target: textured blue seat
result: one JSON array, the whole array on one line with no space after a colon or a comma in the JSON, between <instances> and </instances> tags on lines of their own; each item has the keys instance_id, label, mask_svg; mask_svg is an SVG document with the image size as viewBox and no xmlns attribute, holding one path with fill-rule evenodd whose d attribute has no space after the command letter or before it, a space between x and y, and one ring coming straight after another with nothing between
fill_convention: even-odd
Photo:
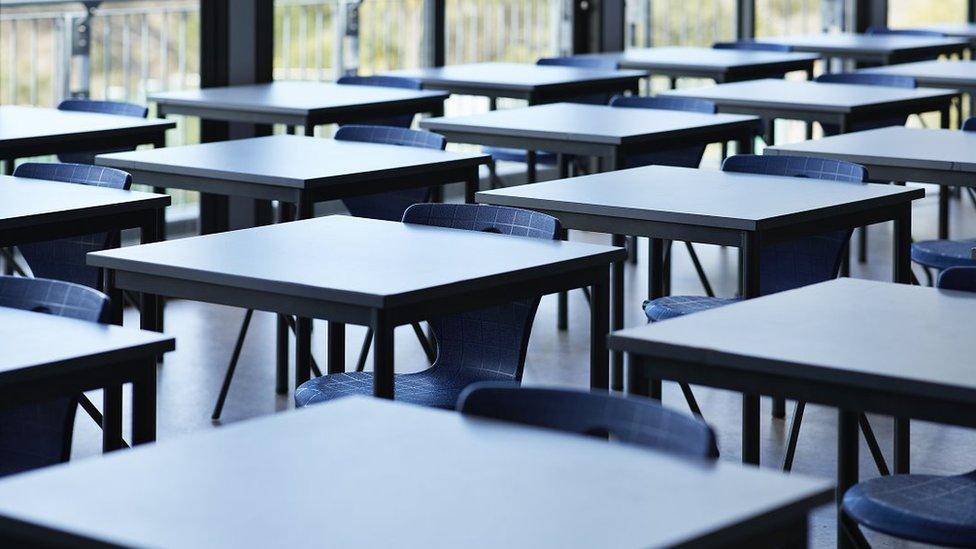
<instances>
[{"instance_id":1,"label":"textured blue seat","mask_svg":"<svg viewBox=\"0 0 976 549\"><path fill-rule=\"evenodd\" d=\"M822 74L816 78L816 82L880 86L906 88L917 88L917 81L911 77L896 75L860 73L837 73L835 74ZM861 120L853 124L848 128L849 132L868 130L891 126L900 126L906 123L907 117L899 115L900 116L883 116L875 119ZM837 135L841 129L835 124L828 124L820 123L825 135Z\"/></svg>"},{"instance_id":2,"label":"textured blue seat","mask_svg":"<svg viewBox=\"0 0 976 549\"><path fill-rule=\"evenodd\" d=\"M504 381L517 382L521 380L531 327L540 299L536 297L489 308L429 320L437 346L437 359L431 368L421 372L395 375L395 398L400 401L445 408L453 408L462 389L477 381ZM402 222L466 230L489 232L544 239L554 239L560 233L560 225L556 219L544 214L519 209L473 204L416 204L405 212ZM325 375L304 383L295 392L295 403L300 407L353 394L372 395L372 372L356 372Z\"/></svg>"},{"instance_id":3,"label":"textured blue seat","mask_svg":"<svg viewBox=\"0 0 976 549\"><path fill-rule=\"evenodd\" d=\"M123 102L99 101L84 99L65 99L58 105L57 110L87 112L142 118L146 118L148 111L148 107ZM129 148L118 149L79 152L75 153L63 153L58 155L58 159L62 162L70 163L93 164L95 155L133 150Z\"/></svg>"},{"instance_id":4,"label":"textured blue seat","mask_svg":"<svg viewBox=\"0 0 976 549\"><path fill-rule=\"evenodd\" d=\"M925 37L937 37L942 38L946 36L945 34L937 31L917 29L892 29L887 27L875 26L871 26L866 29L866 34L873 35L899 35Z\"/></svg>"},{"instance_id":5,"label":"textured blue seat","mask_svg":"<svg viewBox=\"0 0 976 549\"><path fill-rule=\"evenodd\" d=\"M87 265L84 258L88 252L97 251L116 246L119 234L95 233L70 238L20 245L19 249L35 277L62 280L98 289L102 288L101 270ZM20 177L49 180L94 186L128 190L131 185L131 176L126 172L111 168L80 164L36 163L23 163L16 168L14 175Z\"/></svg>"},{"instance_id":6,"label":"textured blue seat","mask_svg":"<svg viewBox=\"0 0 976 549\"><path fill-rule=\"evenodd\" d=\"M744 40L743 41L727 42L718 42L712 45L714 49L729 49L744 50L761 51L784 52L789 52L793 51L792 45L769 43Z\"/></svg>"},{"instance_id":7,"label":"textured blue seat","mask_svg":"<svg viewBox=\"0 0 976 549\"><path fill-rule=\"evenodd\" d=\"M387 87L417 90L422 89L422 83L418 80L408 78L389 76L366 76L348 75L339 78L336 83L342 85L353 85ZM358 124L362 124L408 128L412 125L415 114L404 114L400 115L357 121Z\"/></svg>"},{"instance_id":8,"label":"textured blue seat","mask_svg":"<svg viewBox=\"0 0 976 549\"><path fill-rule=\"evenodd\" d=\"M656 322L687 315L736 302L737 298L722 298L702 296L666 296L655 300L645 301L644 306L644 311L649 321Z\"/></svg>"},{"instance_id":9,"label":"textured blue seat","mask_svg":"<svg viewBox=\"0 0 976 549\"><path fill-rule=\"evenodd\" d=\"M458 400L457 409L463 414L483 417L580 434L602 436L610 435L614 440L690 458L718 458L718 450L714 433L709 426L697 418L664 408L659 404L648 399L628 398L603 393L551 388L520 388L512 384L490 383L479 383L466 388Z\"/></svg>"},{"instance_id":10,"label":"textured blue seat","mask_svg":"<svg viewBox=\"0 0 976 549\"><path fill-rule=\"evenodd\" d=\"M78 401L78 396L49 400L0 410L0 476L12 474L67 461L70 456L74 419ZM5 276L0 276L0 306L39 312L94 322L100 321L107 312L108 298L96 290L80 285L54 280Z\"/></svg>"},{"instance_id":11,"label":"textured blue seat","mask_svg":"<svg viewBox=\"0 0 976 549\"><path fill-rule=\"evenodd\" d=\"M845 529L857 546L869 547L856 525L860 524L872 530L902 539L943 546L976 547L976 470L963 475L948 476L928 475L899 475L885 476L863 481L850 488L844 495L842 505L842 518ZM976 267L954 267L943 272L938 282L939 288L976 292Z\"/></svg>"}]
</instances>

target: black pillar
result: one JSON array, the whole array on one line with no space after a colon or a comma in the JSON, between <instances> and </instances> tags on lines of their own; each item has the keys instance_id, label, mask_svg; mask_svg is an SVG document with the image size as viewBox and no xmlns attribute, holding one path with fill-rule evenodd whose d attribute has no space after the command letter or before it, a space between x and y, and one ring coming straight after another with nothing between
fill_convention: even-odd
<instances>
[{"instance_id":1,"label":"black pillar","mask_svg":"<svg viewBox=\"0 0 976 549\"><path fill-rule=\"evenodd\" d=\"M446 62L446 0L424 0L424 21L425 61L428 66L443 66Z\"/></svg>"},{"instance_id":2,"label":"black pillar","mask_svg":"<svg viewBox=\"0 0 976 549\"><path fill-rule=\"evenodd\" d=\"M573 23L572 50L574 54L598 52L622 51L624 47L626 18L625 0L573 0Z\"/></svg>"},{"instance_id":3,"label":"black pillar","mask_svg":"<svg viewBox=\"0 0 976 549\"><path fill-rule=\"evenodd\" d=\"M976 0L968 0L967 5L967 21L976 23Z\"/></svg>"},{"instance_id":4,"label":"black pillar","mask_svg":"<svg viewBox=\"0 0 976 549\"><path fill-rule=\"evenodd\" d=\"M887 27L887 0L854 0L853 19L853 26L854 32L861 33L865 32L870 26Z\"/></svg>"},{"instance_id":5,"label":"black pillar","mask_svg":"<svg viewBox=\"0 0 976 549\"><path fill-rule=\"evenodd\" d=\"M747 40L755 37L755 29L756 13L755 0L738 0L736 3L736 38L739 40Z\"/></svg>"}]
</instances>

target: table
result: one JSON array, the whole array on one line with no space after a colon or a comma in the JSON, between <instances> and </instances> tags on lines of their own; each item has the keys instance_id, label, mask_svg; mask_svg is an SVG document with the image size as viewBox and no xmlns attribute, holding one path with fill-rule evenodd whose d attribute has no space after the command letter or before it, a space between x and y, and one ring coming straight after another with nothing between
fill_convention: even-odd
<instances>
[{"instance_id":1,"label":"table","mask_svg":"<svg viewBox=\"0 0 976 549\"><path fill-rule=\"evenodd\" d=\"M976 23L942 23L938 24L925 25L918 27L913 27L922 30L928 30L942 33L948 36L962 38L967 38L976 42Z\"/></svg>"},{"instance_id":2,"label":"table","mask_svg":"<svg viewBox=\"0 0 976 549\"><path fill-rule=\"evenodd\" d=\"M970 101L970 116L976 116L976 61L949 61L929 60L860 70L860 72L909 76L915 78L919 85L927 87L957 89L969 95ZM963 115L960 111L960 121Z\"/></svg>"},{"instance_id":3,"label":"table","mask_svg":"<svg viewBox=\"0 0 976 549\"><path fill-rule=\"evenodd\" d=\"M603 246L505 236L343 216L331 216L88 254L88 264L115 271L115 284L122 289L298 316L296 360L296 387L310 378L311 318L329 320L329 341L342 341L346 322L373 328L374 394L393 398L393 329L397 326L519 299L587 286L594 292L591 319L591 386L607 388L608 281L610 263L626 258L625 250ZM340 345L328 347L329 373L344 371L344 352Z\"/></svg>"},{"instance_id":4,"label":"table","mask_svg":"<svg viewBox=\"0 0 976 549\"><path fill-rule=\"evenodd\" d=\"M788 72L805 71L808 79L812 79L814 63L819 59L819 55L802 53L720 49L698 47L665 46L648 48L633 48L620 52L591 55L616 60L621 68L642 70L654 75L668 76L675 88L674 81L679 77L706 78L721 83L783 76Z\"/></svg>"},{"instance_id":5,"label":"table","mask_svg":"<svg viewBox=\"0 0 976 549\"><path fill-rule=\"evenodd\" d=\"M636 374L746 392L756 391L839 408L837 503L847 489L858 481L858 414L863 411L896 416L895 469L900 474L909 472L909 418L976 428L976 379L973 375L976 341L971 337L970 322L976 302L976 293L951 291L916 286L843 278L617 333L610 335L610 347L630 354ZM744 421L745 435L758 444L758 422ZM757 402L755 411L744 412L744 418L759 414ZM846 543L846 537L838 531L838 543Z\"/></svg>"},{"instance_id":6,"label":"table","mask_svg":"<svg viewBox=\"0 0 976 549\"><path fill-rule=\"evenodd\" d=\"M399 547L649 547L790 542L805 548L808 512L832 498L830 483L718 462L708 465L676 459L660 453L586 437L463 416L457 413L357 397L348 398L187 436L146 449L0 481L0 539L30 544L184 547L290 547L327 544L342 547L376 547L395 541ZM324 486L312 481L325 470L342 470ZM312 530L295 525L317 524Z\"/></svg>"},{"instance_id":7,"label":"table","mask_svg":"<svg viewBox=\"0 0 976 549\"><path fill-rule=\"evenodd\" d=\"M909 89L875 86L764 79L735 83L721 84L711 87L665 91L666 95L706 99L716 103L720 112L754 114L760 116L768 128L768 144L773 145L772 122L776 119L786 119L837 125L843 134L858 122L886 117L936 111L941 112L941 127L948 127L952 100L959 96L958 92L924 88Z\"/></svg>"},{"instance_id":8,"label":"table","mask_svg":"<svg viewBox=\"0 0 976 549\"><path fill-rule=\"evenodd\" d=\"M809 235L891 220L895 221L893 279L908 282L910 275L910 247L911 201L924 196L924 190L884 185L853 185L849 183L661 166L649 166L618 171L481 192L476 197L479 202L538 210L557 217L565 228L607 233L645 236L650 239L648 296L651 300L665 295L664 262L665 239L740 247L742 256L739 293L747 298L759 296L759 251L761 246ZM612 310L611 327L615 330L623 328L624 311L623 266L615 265L611 278ZM622 353L613 354L614 371L619 374L623 367ZM616 387L622 387L622 376L617 375Z\"/></svg>"},{"instance_id":9,"label":"table","mask_svg":"<svg viewBox=\"0 0 976 549\"><path fill-rule=\"evenodd\" d=\"M835 159L858 163L865 166L871 179L879 181L936 183L941 186L939 194L939 239L949 238L949 195L947 186L976 186L976 164L973 160L973 153L976 149L976 132L938 129L919 129L897 126L833 136L822 139L767 148L763 153L774 155L796 155Z\"/></svg>"},{"instance_id":10,"label":"table","mask_svg":"<svg viewBox=\"0 0 976 549\"><path fill-rule=\"evenodd\" d=\"M0 247L5 247L103 232L112 232L139 227L141 241L145 243L157 241L164 214L164 208L172 202L170 196L35 179L0 175ZM113 321L121 322L123 303L121 293L111 291ZM151 298L142 304L148 310L158 315L158 303Z\"/></svg>"},{"instance_id":11,"label":"table","mask_svg":"<svg viewBox=\"0 0 976 549\"><path fill-rule=\"evenodd\" d=\"M693 112L616 107L567 103L558 103L514 109L508 109L467 116L422 119L420 126L443 135L451 142L468 143L528 150L528 182L534 181L536 175L534 151L543 150L565 155L594 156L604 159L606 170L614 170L622 166L627 155L651 151L657 146L666 145L672 147L736 140L747 148L758 131L757 119L752 116L708 114Z\"/></svg>"},{"instance_id":12,"label":"table","mask_svg":"<svg viewBox=\"0 0 976 549\"><path fill-rule=\"evenodd\" d=\"M174 114L196 116L209 120L263 124L284 124L288 126L303 126L306 135L313 135L315 125L356 122L379 116L390 116L423 112L440 112L446 93L374 86L344 85L306 81L277 81L271 83L207 88L151 94L147 99L156 103L159 116Z\"/></svg>"},{"instance_id":13,"label":"table","mask_svg":"<svg viewBox=\"0 0 976 549\"><path fill-rule=\"evenodd\" d=\"M13 161L19 158L74 152L126 148L132 148L144 144L152 144L157 147L165 146L165 131L177 125L172 121L83 112L63 111L57 109L7 105L0 107L0 160L5 160L7 175L13 173Z\"/></svg>"},{"instance_id":14,"label":"table","mask_svg":"<svg viewBox=\"0 0 976 549\"><path fill-rule=\"evenodd\" d=\"M134 445L154 441L156 434L156 359L175 348L175 339L160 334L4 307L0 307L0 339L3 343L3 351L0 355L0 401L11 407L51 398L75 395L94 389L104 389L103 424L103 450L108 451L118 449L122 443L122 384L132 383L132 436Z\"/></svg>"},{"instance_id":15,"label":"table","mask_svg":"<svg viewBox=\"0 0 976 549\"><path fill-rule=\"evenodd\" d=\"M493 111L499 97L527 100L530 105L556 102L583 95L603 93L612 94L630 91L637 93L640 79L647 76L646 71L616 70L559 66L549 66L519 63L488 62L398 70L385 74L419 80L425 89L442 90L455 94L474 95L488 97Z\"/></svg>"},{"instance_id":16,"label":"table","mask_svg":"<svg viewBox=\"0 0 976 549\"><path fill-rule=\"evenodd\" d=\"M929 59L942 55L961 54L969 45L968 41L954 38L926 37L891 34L880 34L876 35L845 33L823 33L808 35L798 35L758 38L757 42L789 45L797 52L817 53L827 58L843 58L865 63L890 64Z\"/></svg>"}]
</instances>

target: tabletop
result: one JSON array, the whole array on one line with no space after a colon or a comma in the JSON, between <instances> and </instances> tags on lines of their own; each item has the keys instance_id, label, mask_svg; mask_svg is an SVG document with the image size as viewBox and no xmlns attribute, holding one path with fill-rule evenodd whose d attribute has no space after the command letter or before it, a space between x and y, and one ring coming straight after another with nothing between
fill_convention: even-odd
<instances>
[{"instance_id":1,"label":"tabletop","mask_svg":"<svg viewBox=\"0 0 976 549\"><path fill-rule=\"evenodd\" d=\"M976 38L976 23L942 23L915 27L912 28L923 30L929 30L943 33L948 36L971 38Z\"/></svg>"},{"instance_id":2,"label":"tabletop","mask_svg":"<svg viewBox=\"0 0 976 549\"><path fill-rule=\"evenodd\" d=\"M489 287L494 283L530 280L585 268L605 266L622 258L623 250L614 247L493 234L344 216L328 216L313 219L91 253L87 256L89 265L266 292L286 294L295 297L373 308L393 307Z\"/></svg>"},{"instance_id":3,"label":"tabletop","mask_svg":"<svg viewBox=\"0 0 976 549\"><path fill-rule=\"evenodd\" d=\"M581 83L605 81L629 81L646 76L643 71L602 69L498 62L487 62L400 70L384 73L388 75L419 79L428 87L463 85L473 84L486 89L531 91L542 88Z\"/></svg>"},{"instance_id":4,"label":"tabletop","mask_svg":"<svg viewBox=\"0 0 976 549\"><path fill-rule=\"evenodd\" d=\"M278 81L273 83L206 88L151 94L148 99L164 105L201 107L218 110L235 110L246 109L254 112L293 115L305 115L319 111L336 111L368 105L377 106L415 100L446 98L447 93L375 86L342 85L309 81Z\"/></svg>"},{"instance_id":5,"label":"tabletop","mask_svg":"<svg viewBox=\"0 0 976 549\"><path fill-rule=\"evenodd\" d=\"M566 212L749 231L763 230L848 212L855 208L866 208L909 201L924 196L924 190L886 185L858 185L842 182L661 166L648 166L630 169L480 192L477 201L556 212Z\"/></svg>"},{"instance_id":6,"label":"tabletop","mask_svg":"<svg viewBox=\"0 0 976 549\"><path fill-rule=\"evenodd\" d=\"M69 374L80 368L160 355L175 348L175 339L163 334L4 307L0 307L0 339L3 351L0 355L0 385L34 379L43 375Z\"/></svg>"},{"instance_id":7,"label":"tabletop","mask_svg":"<svg viewBox=\"0 0 976 549\"><path fill-rule=\"evenodd\" d=\"M684 317L610 334L610 348L650 357L678 359L704 365L782 375L810 380L849 384L868 389L901 392L941 399L976 402L976 339L971 336L971 323L976 305L976 293L847 278L839 279L754 299Z\"/></svg>"},{"instance_id":8,"label":"tabletop","mask_svg":"<svg viewBox=\"0 0 976 549\"><path fill-rule=\"evenodd\" d=\"M90 186L45 180L0 175L0 230L17 229L40 223L56 223L82 220L95 215L103 216L153 208L162 208L170 205L171 197L163 195Z\"/></svg>"},{"instance_id":9,"label":"tabletop","mask_svg":"<svg viewBox=\"0 0 976 549\"><path fill-rule=\"evenodd\" d=\"M967 46L968 41L952 38L930 37L890 34L822 33L818 34L779 36L756 39L757 42L773 43L791 45L796 51L809 51L827 54L863 53L876 54L890 54L908 50L943 49L961 48Z\"/></svg>"},{"instance_id":10,"label":"tabletop","mask_svg":"<svg viewBox=\"0 0 976 549\"><path fill-rule=\"evenodd\" d=\"M976 149L976 132L965 132L957 130L911 128L900 126L882 128L856 132L819 139L765 148L764 154L779 155L806 155L843 160L870 165L941 170L972 171L976 165L973 161L973 153Z\"/></svg>"},{"instance_id":11,"label":"tabletop","mask_svg":"<svg viewBox=\"0 0 976 549\"><path fill-rule=\"evenodd\" d=\"M707 48L701 47L663 46L648 48L633 48L617 53L593 54L596 56L616 59L621 67L652 70L695 68L722 69L750 67L796 63L802 64L818 60L819 56L813 54L799 53Z\"/></svg>"},{"instance_id":12,"label":"tabletop","mask_svg":"<svg viewBox=\"0 0 976 549\"><path fill-rule=\"evenodd\" d=\"M21 521L42 525L37 535L67 544L84 540L130 546L187 547L293 547L326 544L338 547L373 547L395 542L399 547L659 547L727 540L742 523L774 520L783 513L799 520L813 507L829 502L833 496L828 482L727 463L680 460L654 451L574 435L463 416L457 413L352 396L334 402L256 419L105 457L9 478L0 482L0 532L17 532Z\"/></svg>"},{"instance_id":13,"label":"tabletop","mask_svg":"<svg viewBox=\"0 0 976 549\"><path fill-rule=\"evenodd\" d=\"M70 137L77 140L97 138L107 135L143 134L163 131L176 127L176 123L170 120L132 117L97 113L58 110L51 108L5 105L0 107L0 147L24 143L56 142Z\"/></svg>"},{"instance_id":14,"label":"tabletop","mask_svg":"<svg viewBox=\"0 0 976 549\"><path fill-rule=\"evenodd\" d=\"M486 163L489 158L485 155L390 145L336 140L292 135L269 136L167 148L98 155L97 164L123 169L159 172L180 176L209 178L281 186L301 189L336 183L346 183L393 174L406 175L421 173L434 169L447 169L468 167Z\"/></svg>"},{"instance_id":15,"label":"tabletop","mask_svg":"<svg viewBox=\"0 0 976 549\"><path fill-rule=\"evenodd\" d=\"M629 108L567 103L557 103L513 109L506 109L468 116L428 118L421 121L420 126L434 131L474 132L487 135L515 135L521 137L617 145L624 145L641 141L650 137L660 139L698 129L711 129L745 127L756 123L757 117L745 115L717 114L651 109Z\"/></svg>"},{"instance_id":16,"label":"tabletop","mask_svg":"<svg viewBox=\"0 0 976 549\"><path fill-rule=\"evenodd\" d=\"M860 70L859 72L909 76L918 79L921 85L943 85L976 86L976 61L931 60L908 63L903 63Z\"/></svg>"},{"instance_id":17,"label":"tabletop","mask_svg":"<svg viewBox=\"0 0 976 549\"><path fill-rule=\"evenodd\" d=\"M892 106L913 101L944 98L948 100L956 94L946 90L926 88L910 89L876 86L828 83L774 79L763 79L723 84L707 87L666 91L662 94L711 100L721 105L770 108L782 108L788 110L806 110L841 113L848 113L855 110L880 106Z\"/></svg>"}]
</instances>

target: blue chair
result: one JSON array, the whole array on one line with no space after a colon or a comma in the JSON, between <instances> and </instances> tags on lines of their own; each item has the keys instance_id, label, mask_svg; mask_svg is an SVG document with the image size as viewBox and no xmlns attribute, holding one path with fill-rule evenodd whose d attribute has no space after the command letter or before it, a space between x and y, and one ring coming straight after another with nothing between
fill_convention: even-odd
<instances>
[{"instance_id":1,"label":"blue chair","mask_svg":"<svg viewBox=\"0 0 976 549\"><path fill-rule=\"evenodd\" d=\"M785 44L779 44L763 42L759 42L744 40L746 41L724 42L718 42L713 44L713 49L726 49L743 50L760 51L783 52L793 52L792 46Z\"/></svg>"},{"instance_id":2,"label":"blue chair","mask_svg":"<svg viewBox=\"0 0 976 549\"><path fill-rule=\"evenodd\" d=\"M897 538L941 546L960 547L976 547L976 470L962 475L947 476L939 475L907 474L884 476L863 481L848 489L843 498L841 509L841 522L845 531L857 547L870 547L857 525ZM938 288L963 291L976 292L976 267L953 267L944 271L938 281Z\"/></svg>"},{"instance_id":3,"label":"blue chair","mask_svg":"<svg viewBox=\"0 0 976 549\"><path fill-rule=\"evenodd\" d=\"M823 74L816 78L816 82L827 83L849 84L893 87L902 88L916 88L917 84L915 79L911 77L896 75L861 73L837 73L835 74ZM848 130L850 132L881 128L891 126L900 126L906 123L907 117L900 115L895 117L887 116L870 120L864 120L852 125ZM836 135L840 133L840 128L835 124L822 124L821 126L825 135Z\"/></svg>"},{"instance_id":4,"label":"blue chair","mask_svg":"<svg viewBox=\"0 0 976 549\"><path fill-rule=\"evenodd\" d=\"M99 101L84 99L66 99L59 104L57 109L65 111L88 112L142 118L146 118L148 114L148 107L123 102ZM132 150L131 148L116 149L87 152L67 153L58 154L58 158L61 162L85 164L94 164L94 157L99 154Z\"/></svg>"},{"instance_id":5,"label":"blue chair","mask_svg":"<svg viewBox=\"0 0 976 549\"><path fill-rule=\"evenodd\" d=\"M401 220L406 210L413 204L426 202L430 200L431 191L430 187L424 187L385 192L371 195L343 198L343 202L352 216L393 221ZM339 128L333 138L339 141L350 141L444 150L446 145L445 137L435 133L388 126L356 125L346 125ZM248 330L253 311L248 309L245 316L211 417L215 420L220 418L239 358L240 351ZM433 359L433 352L419 325L414 324L414 328L427 355ZM371 340L371 333L367 333L359 360L360 368L365 362Z\"/></svg>"},{"instance_id":6,"label":"blue chair","mask_svg":"<svg viewBox=\"0 0 976 549\"><path fill-rule=\"evenodd\" d=\"M74 420L79 396L57 398L41 402L0 409L0 477L67 461L70 457ZM0 306L49 314L93 322L103 320L108 308L108 298L96 290L80 285L54 280L6 276L0 276Z\"/></svg>"},{"instance_id":7,"label":"blue chair","mask_svg":"<svg viewBox=\"0 0 976 549\"><path fill-rule=\"evenodd\" d=\"M699 419L667 409L648 399L621 397L603 393L551 388L521 388L509 383L478 383L465 388L456 407L463 414L580 434L604 437L609 436L614 440L668 453L687 458L714 459L719 455L714 433L710 427Z\"/></svg>"},{"instance_id":8,"label":"blue chair","mask_svg":"<svg viewBox=\"0 0 976 549\"><path fill-rule=\"evenodd\" d=\"M899 35L924 37L943 38L947 35L941 32L929 30L915 29L892 29L887 27L875 26L871 26L866 29L866 34L871 35Z\"/></svg>"},{"instance_id":9,"label":"blue chair","mask_svg":"<svg viewBox=\"0 0 976 549\"><path fill-rule=\"evenodd\" d=\"M395 375L395 399L408 403L453 409L462 390L470 384L480 381L504 381L518 383L522 376L531 327L540 298L534 297L493 307L429 320L437 345L437 357L433 366L423 372ZM457 229L497 233L550 240L556 238L561 229L557 219L544 214L512 208L471 204L416 204L405 212L402 222ZM358 371L325 375L302 384L295 392L296 406L301 407L353 394L372 395L373 373Z\"/></svg>"},{"instance_id":10,"label":"blue chair","mask_svg":"<svg viewBox=\"0 0 976 549\"><path fill-rule=\"evenodd\" d=\"M339 78L336 83L342 85L354 85L386 87L417 90L422 89L422 83L418 80L408 78L389 76L365 76L348 75ZM359 121L356 123L361 124L407 128L411 127L415 114L405 114Z\"/></svg>"},{"instance_id":11,"label":"blue chair","mask_svg":"<svg viewBox=\"0 0 976 549\"><path fill-rule=\"evenodd\" d=\"M966 240L931 240L912 243L911 252L912 260L922 266L931 285L933 278L930 270L941 271L953 267L976 267L976 261L969 252L976 244L976 239L968 239ZM968 119L963 123L962 131L976 132L976 116Z\"/></svg>"}]
</instances>

